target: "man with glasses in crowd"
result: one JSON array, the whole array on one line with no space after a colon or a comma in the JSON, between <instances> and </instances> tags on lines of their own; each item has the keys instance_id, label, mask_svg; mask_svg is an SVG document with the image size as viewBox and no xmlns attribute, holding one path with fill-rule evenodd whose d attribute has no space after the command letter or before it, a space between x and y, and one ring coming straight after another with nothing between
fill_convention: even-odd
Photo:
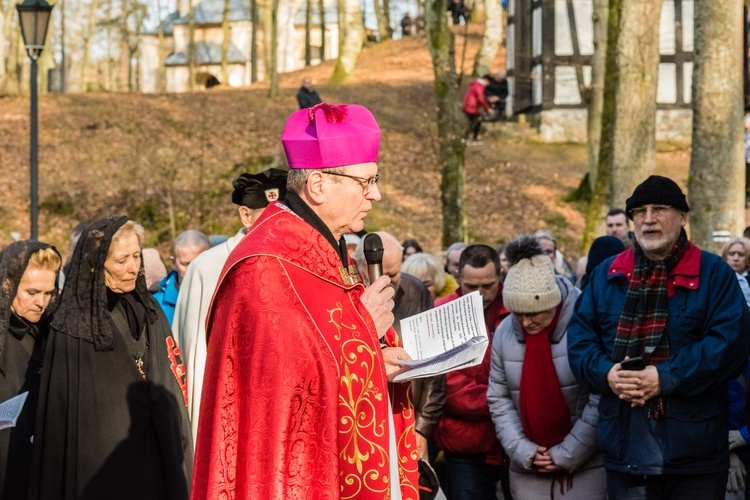
<instances>
[{"instance_id":1,"label":"man with glasses in crowd","mask_svg":"<svg viewBox=\"0 0 750 500\"><path fill-rule=\"evenodd\" d=\"M750 314L731 268L717 256L701 250L687 240L685 230L689 209L686 198L675 182L662 176L651 176L636 188L626 204L626 213L633 220L636 240L635 246L605 262L594 270L569 325L568 348L570 365L579 381L600 395L598 434L607 472L609 498L614 500L642 498L701 499L724 499L729 467L727 381L741 373L750 349Z\"/></svg>"},{"instance_id":2,"label":"man with glasses in crowd","mask_svg":"<svg viewBox=\"0 0 750 500\"><path fill-rule=\"evenodd\" d=\"M418 496L413 409L407 394L409 384L387 384L400 371L393 359L408 359L391 328L394 289L384 275L365 288L347 252L344 234L363 230L365 217L380 196L376 163L381 132L371 112L362 106L323 104L291 114L281 137L290 169L284 202L269 205L229 257L216 290L206 324L208 351L204 386L212 390L203 392L194 471L193 498L337 498L417 500Z\"/></svg>"}]
</instances>

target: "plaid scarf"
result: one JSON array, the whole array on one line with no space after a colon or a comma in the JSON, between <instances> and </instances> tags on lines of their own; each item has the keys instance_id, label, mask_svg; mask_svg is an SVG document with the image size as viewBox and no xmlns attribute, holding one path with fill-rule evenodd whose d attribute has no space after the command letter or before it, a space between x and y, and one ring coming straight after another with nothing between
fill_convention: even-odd
<instances>
[{"instance_id":1,"label":"plaid scarf","mask_svg":"<svg viewBox=\"0 0 750 500\"><path fill-rule=\"evenodd\" d=\"M671 253L662 261L653 261L645 257L640 247L636 242L634 250L636 263L626 296L624 307L620 317L614 342L612 359L618 363L628 357L642 356L647 364L657 365L669 359L670 354L668 337L665 333L668 315L667 279L669 273L683 256L688 246L686 233L682 231Z\"/></svg>"}]
</instances>

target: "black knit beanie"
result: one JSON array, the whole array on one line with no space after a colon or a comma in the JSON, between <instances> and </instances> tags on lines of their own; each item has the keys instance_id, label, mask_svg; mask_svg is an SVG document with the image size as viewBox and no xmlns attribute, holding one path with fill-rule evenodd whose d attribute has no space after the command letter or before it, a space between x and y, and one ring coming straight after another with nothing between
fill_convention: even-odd
<instances>
[{"instance_id":1,"label":"black knit beanie","mask_svg":"<svg viewBox=\"0 0 750 500\"><path fill-rule=\"evenodd\" d=\"M635 189L631 197L626 200L626 213L628 217L632 219L631 210L649 204L668 205L685 212L689 212L689 207L684 194L676 183L672 180L666 177L656 175L652 175L639 185Z\"/></svg>"}]
</instances>

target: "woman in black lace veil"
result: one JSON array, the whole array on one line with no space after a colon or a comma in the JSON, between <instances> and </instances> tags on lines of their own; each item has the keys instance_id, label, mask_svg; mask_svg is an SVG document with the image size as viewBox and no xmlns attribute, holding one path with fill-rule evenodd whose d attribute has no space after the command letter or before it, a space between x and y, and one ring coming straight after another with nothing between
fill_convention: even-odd
<instances>
[{"instance_id":1,"label":"woman in black lace veil","mask_svg":"<svg viewBox=\"0 0 750 500\"><path fill-rule=\"evenodd\" d=\"M185 374L180 355L165 317L146 289L141 253L143 228L124 217L106 217L90 223L86 228L73 254L69 273L51 329L43 372L36 433L30 498L101 499L126 498L188 499L192 459L192 442L186 408Z\"/></svg>"},{"instance_id":2,"label":"woman in black lace veil","mask_svg":"<svg viewBox=\"0 0 750 500\"><path fill-rule=\"evenodd\" d=\"M9 244L0 253L0 403L27 391L26 400L15 426L0 430L0 499L23 499L27 498L32 452L32 443L43 355L48 331L50 306L57 293L57 277L62 260L55 248L35 240L27 240Z\"/></svg>"}]
</instances>

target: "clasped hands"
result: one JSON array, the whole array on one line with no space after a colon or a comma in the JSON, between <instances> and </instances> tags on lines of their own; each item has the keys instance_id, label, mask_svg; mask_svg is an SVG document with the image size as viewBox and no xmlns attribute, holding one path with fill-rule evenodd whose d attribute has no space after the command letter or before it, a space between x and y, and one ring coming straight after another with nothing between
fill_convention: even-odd
<instances>
[{"instance_id":1,"label":"clasped hands","mask_svg":"<svg viewBox=\"0 0 750 500\"><path fill-rule=\"evenodd\" d=\"M607 374L607 378L608 384L612 391L621 399L631 403L631 407L642 406L650 399L660 394L661 392L658 373L656 367L652 365L648 365L644 370L635 371L623 370L619 362L611 368Z\"/></svg>"},{"instance_id":2,"label":"clasped hands","mask_svg":"<svg viewBox=\"0 0 750 500\"><path fill-rule=\"evenodd\" d=\"M556 465L550 456L548 448L542 446L538 446L537 450L533 459L533 465L537 467L537 472L542 473L550 473L562 470L560 466Z\"/></svg>"},{"instance_id":3,"label":"clasped hands","mask_svg":"<svg viewBox=\"0 0 750 500\"><path fill-rule=\"evenodd\" d=\"M395 293L388 276L383 275L366 288L361 297L361 301L370 314L376 328L378 337L383 337L393 324L394 318L392 311L394 304L393 298ZM392 383L394 377L407 369L393 361L398 360L408 360L412 358L402 347L387 347L381 350L385 361L387 380Z\"/></svg>"}]
</instances>

